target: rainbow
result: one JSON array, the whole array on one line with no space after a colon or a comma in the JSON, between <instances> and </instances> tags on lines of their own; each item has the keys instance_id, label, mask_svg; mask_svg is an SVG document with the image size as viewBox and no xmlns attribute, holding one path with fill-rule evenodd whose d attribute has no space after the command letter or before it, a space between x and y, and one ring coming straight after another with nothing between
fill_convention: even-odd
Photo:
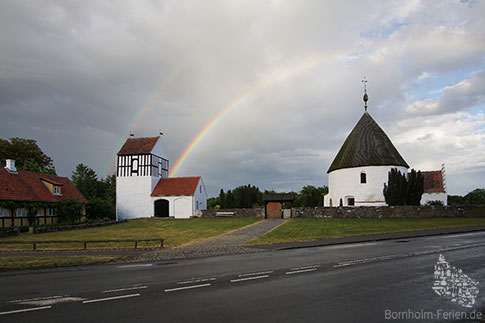
<instances>
[{"instance_id":1,"label":"rainbow","mask_svg":"<svg viewBox=\"0 0 485 323\"><path fill-rule=\"evenodd\" d=\"M116 156L117 150L122 146L126 139L129 135L131 131L135 130L137 126L154 107L155 103L159 101L164 92L164 89L177 81L184 73L188 68L193 59L191 59L186 61L179 67L172 70L163 80L153 93L141 107L137 110L132 119L127 125L123 132L123 135L120 139L116 146L114 146L110 156ZM106 175L114 172L115 165L116 161L116 157L112 157L106 167Z\"/></svg>"},{"instance_id":2,"label":"rainbow","mask_svg":"<svg viewBox=\"0 0 485 323\"><path fill-rule=\"evenodd\" d=\"M226 115L232 110L238 106L251 96L264 88L268 85L290 77L297 73L319 65L322 61L331 59L345 55L348 51L344 52L340 51L336 53L314 56L302 62L286 67L281 67L276 69L267 77L248 89L234 100L223 108L208 124L204 126L202 130L196 135L178 158L174 166L169 173L169 177L174 177L181 166L193 150L206 134Z\"/></svg>"}]
</instances>

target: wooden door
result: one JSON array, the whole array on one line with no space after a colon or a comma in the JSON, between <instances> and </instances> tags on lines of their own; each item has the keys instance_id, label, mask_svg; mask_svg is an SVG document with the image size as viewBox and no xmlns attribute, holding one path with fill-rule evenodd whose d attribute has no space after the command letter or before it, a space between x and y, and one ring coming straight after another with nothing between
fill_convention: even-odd
<instances>
[{"instance_id":1,"label":"wooden door","mask_svg":"<svg viewBox=\"0 0 485 323\"><path fill-rule=\"evenodd\" d=\"M274 218L281 219L282 217L282 206L281 202L268 202L266 205L266 218L271 219L269 218Z\"/></svg>"}]
</instances>

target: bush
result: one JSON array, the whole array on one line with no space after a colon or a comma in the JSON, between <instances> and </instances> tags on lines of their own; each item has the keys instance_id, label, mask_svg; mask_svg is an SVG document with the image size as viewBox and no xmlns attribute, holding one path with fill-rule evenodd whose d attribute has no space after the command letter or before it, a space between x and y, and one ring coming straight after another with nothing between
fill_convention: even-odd
<instances>
[{"instance_id":1,"label":"bush","mask_svg":"<svg viewBox=\"0 0 485 323\"><path fill-rule=\"evenodd\" d=\"M104 199L95 198L90 200L87 206L87 215L88 219L102 219L107 218L110 220L114 220L116 217L114 204L109 201Z\"/></svg>"},{"instance_id":2,"label":"bush","mask_svg":"<svg viewBox=\"0 0 485 323\"><path fill-rule=\"evenodd\" d=\"M72 223L79 222L81 218L85 205L77 200L72 199L68 199L60 202L57 210L60 223Z\"/></svg>"}]
</instances>

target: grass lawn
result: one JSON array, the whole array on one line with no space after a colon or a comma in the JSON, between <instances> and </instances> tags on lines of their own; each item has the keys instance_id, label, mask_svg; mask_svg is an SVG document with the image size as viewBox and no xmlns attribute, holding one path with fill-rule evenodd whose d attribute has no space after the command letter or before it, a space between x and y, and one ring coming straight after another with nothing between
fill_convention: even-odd
<instances>
[{"instance_id":1,"label":"grass lawn","mask_svg":"<svg viewBox=\"0 0 485 323\"><path fill-rule=\"evenodd\" d=\"M485 225L485 217L483 218L423 218L415 219L411 218L379 219L328 219L306 218L298 218L292 219L269 233L250 242L247 244L259 244L289 242L307 240L330 238L335 237L350 236L380 233L398 232L453 227L479 225Z\"/></svg>"},{"instance_id":2,"label":"grass lawn","mask_svg":"<svg viewBox=\"0 0 485 323\"><path fill-rule=\"evenodd\" d=\"M38 234L31 234L25 233L15 237L11 237L1 238L0 241L18 241L81 240L142 239L155 239L159 238L164 239L164 247L171 247L192 242L214 236L254 223L260 220L259 218L197 218L195 219L138 219L119 224L103 227L54 232ZM82 243L77 244L37 244L37 250L74 249L79 249L83 247ZM118 243L114 244L88 244L88 249L105 248L132 248L134 243ZM23 245L4 245L0 244L0 250L25 250L33 248L31 244ZM139 242L138 248L159 246L159 242Z\"/></svg>"},{"instance_id":3,"label":"grass lawn","mask_svg":"<svg viewBox=\"0 0 485 323\"><path fill-rule=\"evenodd\" d=\"M81 256L4 256L0 257L0 269L23 269L53 267L80 264L102 263L107 262L126 259L126 256L113 256L95 255L91 256L87 255Z\"/></svg>"}]
</instances>

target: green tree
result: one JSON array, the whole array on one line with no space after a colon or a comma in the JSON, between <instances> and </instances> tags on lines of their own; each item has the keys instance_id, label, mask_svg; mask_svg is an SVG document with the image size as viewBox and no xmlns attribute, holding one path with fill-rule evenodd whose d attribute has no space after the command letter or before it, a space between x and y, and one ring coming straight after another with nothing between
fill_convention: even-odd
<instances>
[{"instance_id":1,"label":"green tree","mask_svg":"<svg viewBox=\"0 0 485 323\"><path fill-rule=\"evenodd\" d=\"M0 138L0 159L2 162L2 166L5 166L5 159L12 159L16 161L16 167L17 169L49 174L55 174L55 168L53 165L53 160L42 151L38 146L36 141L32 139L16 138L18 137L7 140Z\"/></svg>"},{"instance_id":2,"label":"green tree","mask_svg":"<svg viewBox=\"0 0 485 323\"><path fill-rule=\"evenodd\" d=\"M463 196L455 195L448 195L447 204L450 205L463 205L465 204L465 200Z\"/></svg>"},{"instance_id":3,"label":"green tree","mask_svg":"<svg viewBox=\"0 0 485 323\"><path fill-rule=\"evenodd\" d=\"M315 187L311 185L305 185L301 190L299 194L298 193L299 201L298 206L306 207L310 207L323 206L323 196L328 194L328 186L319 187ZM293 204L297 207L296 203Z\"/></svg>"},{"instance_id":4,"label":"green tree","mask_svg":"<svg viewBox=\"0 0 485 323\"><path fill-rule=\"evenodd\" d=\"M76 170L72 172L71 178L73 183L80 192L89 200L93 199L93 198L97 197L98 185L98 179L96 174L94 170L85 165L81 163L76 166Z\"/></svg>"},{"instance_id":5,"label":"green tree","mask_svg":"<svg viewBox=\"0 0 485 323\"><path fill-rule=\"evenodd\" d=\"M59 218L59 222L64 223L74 223L79 221L82 215L82 211L84 207L84 203L78 201L73 199L68 199L60 202L57 207L57 210Z\"/></svg>"},{"instance_id":6,"label":"green tree","mask_svg":"<svg viewBox=\"0 0 485 323\"><path fill-rule=\"evenodd\" d=\"M383 191L386 203L390 206L403 205L420 205L421 197L424 191L424 179L420 171L416 172L413 168L411 171L408 178L394 167L388 174L388 183L384 185L384 189Z\"/></svg>"},{"instance_id":7,"label":"green tree","mask_svg":"<svg viewBox=\"0 0 485 323\"><path fill-rule=\"evenodd\" d=\"M210 209L214 209L222 207L220 206L219 197L212 197L207 199L207 208Z\"/></svg>"},{"instance_id":8,"label":"green tree","mask_svg":"<svg viewBox=\"0 0 485 323\"><path fill-rule=\"evenodd\" d=\"M224 209L225 208L227 208L226 199L226 195L223 189L221 188L219 195L219 201L220 207Z\"/></svg>"},{"instance_id":9,"label":"green tree","mask_svg":"<svg viewBox=\"0 0 485 323\"><path fill-rule=\"evenodd\" d=\"M413 168L408 176L406 191L406 205L412 205L419 206L421 201L422 195L424 192L424 179L420 171L416 172Z\"/></svg>"},{"instance_id":10,"label":"green tree","mask_svg":"<svg viewBox=\"0 0 485 323\"><path fill-rule=\"evenodd\" d=\"M485 189L480 189L478 188L474 190L465 195L464 198L465 204L472 205L485 205Z\"/></svg>"}]
</instances>

